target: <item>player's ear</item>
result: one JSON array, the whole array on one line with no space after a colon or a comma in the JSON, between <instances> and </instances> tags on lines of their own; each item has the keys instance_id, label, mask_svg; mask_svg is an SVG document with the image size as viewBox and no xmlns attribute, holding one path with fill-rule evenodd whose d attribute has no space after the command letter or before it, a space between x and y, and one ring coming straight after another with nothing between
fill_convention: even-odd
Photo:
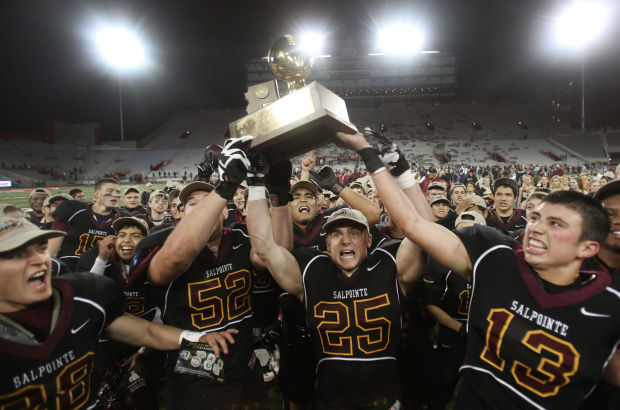
<instances>
[{"instance_id":1,"label":"player's ear","mask_svg":"<svg viewBox=\"0 0 620 410\"><path fill-rule=\"evenodd\" d=\"M581 259L585 259L590 258L594 256L599 252L600 248L600 243L596 241L588 240L583 241L579 244L579 248L577 256Z\"/></svg>"},{"instance_id":2,"label":"player's ear","mask_svg":"<svg viewBox=\"0 0 620 410\"><path fill-rule=\"evenodd\" d=\"M367 248L370 248L372 244L372 234L368 233L367 234Z\"/></svg>"}]
</instances>

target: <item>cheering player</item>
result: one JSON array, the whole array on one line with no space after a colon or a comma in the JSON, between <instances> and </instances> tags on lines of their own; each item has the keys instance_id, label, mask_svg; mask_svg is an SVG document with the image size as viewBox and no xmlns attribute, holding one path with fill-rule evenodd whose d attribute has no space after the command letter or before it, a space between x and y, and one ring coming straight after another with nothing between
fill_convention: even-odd
<instances>
[{"instance_id":1,"label":"cheering player","mask_svg":"<svg viewBox=\"0 0 620 410\"><path fill-rule=\"evenodd\" d=\"M608 234L609 224L603 208L595 201L579 193L566 191L551 193L530 215L522 246L491 229L477 225L455 233L421 218L383 167L378 155L361 134L337 133L339 143L359 152L373 178L388 211L403 232L438 262L473 282L469 312L466 363L462 368L462 384L457 395L455 408L576 408L603 376L615 386L616 401L620 382L620 354L616 350L620 342L620 284L619 279L601 271L580 271L582 261L595 255Z\"/></svg>"}]
</instances>

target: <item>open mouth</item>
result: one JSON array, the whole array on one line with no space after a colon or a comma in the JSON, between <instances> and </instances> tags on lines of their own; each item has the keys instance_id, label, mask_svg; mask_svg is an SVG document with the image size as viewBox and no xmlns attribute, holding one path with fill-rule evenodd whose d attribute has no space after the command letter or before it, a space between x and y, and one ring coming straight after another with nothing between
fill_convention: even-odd
<instances>
[{"instance_id":1,"label":"open mouth","mask_svg":"<svg viewBox=\"0 0 620 410\"><path fill-rule=\"evenodd\" d=\"M310 213L310 208L307 206L302 206L298 208L299 213Z\"/></svg>"},{"instance_id":2,"label":"open mouth","mask_svg":"<svg viewBox=\"0 0 620 410\"><path fill-rule=\"evenodd\" d=\"M351 250L343 250L341 251L340 252L340 256L345 259L349 259L354 257L355 256L355 252Z\"/></svg>"},{"instance_id":3,"label":"open mouth","mask_svg":"<svg viewBox=\"0 0 620 410\"><path fill-rule=\"evenodd\" d=\"M546 247L544 243L536 239L532 238L528 238L528 244L527 249L530 253L539 254L544 253L547 248Z\"/></svg>"},{"instance_id":4,"label":"open mouth","mask_svg":"<svg viewBox=\"0 0 620 410\"><path fill-rule=\"evenodd\" d=\"M45 285L46 281L46 271L40 271L31 276L28 280L28 282L33 284L35 286L41 286Z\"/></svg>"},{"instance_id":5,"label":"open mouth","mask_svg":"<svg viewBox=\"0 0 620 410\"><path fill-rule=\"evenodd\" d=\"M123 255L133 254L135 248L130 246L121 246L120 250Z\"/></svg>"}]
</instances>

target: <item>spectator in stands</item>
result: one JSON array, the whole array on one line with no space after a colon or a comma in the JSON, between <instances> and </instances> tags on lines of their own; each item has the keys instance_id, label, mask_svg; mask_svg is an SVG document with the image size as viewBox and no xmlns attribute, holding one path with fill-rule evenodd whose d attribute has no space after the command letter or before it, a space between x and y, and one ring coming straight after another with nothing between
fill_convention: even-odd
<instances>
[{"instance_id":1,"label":"spectator in stands","mask_svg":"<svg viewBox=\"0 0 620 410\"><path fill-rule=\"evenodd\" d=\"M429 204L437 197L441 196L446 197L446 193L445 182L441 181L443 182L434 182L430 184L427 188L426 195L427 200Z\"/></svg>"},{"instance_id":2,"label":"spectator in stands","mask_svg":"<svg viewBox=\"0 0 620 410\"><path fill-rule=\"evenodd\" d=\"M28 220L40 228L42 224L42 220L44 216L43 209L43 205L46 198L50 196L50 194L48 190L41 188L37 188L30 192L29 199L29 205L32 210L27 214Z\"/></svg>"},{"instance_id":3,"label":"spectator in stands","mask_svg":"<svg viewBox=\"0 0 620 410\"><path fill-rule=\"evenodd\" d=\"M430 184L434 182L441 182L444 180L443 179L437 176L437 170L434 166L428 169L428 174L424 176L424 177L420 182L419 184L422 191L425 195L427 192L427 190Z\"/></svg>"},{"instance_id":4,"label":"spectator in stands","mask_svg":"<svg viewBox=\"0 0 620 410\"><path fill-rule=\"evenodd\" d=\"M464 199L466 195L466 186L460 183L456 183L454 184L453 184L450 190L450 198L452 205L453 209L457 207Z\"/></svg>"},{"instance_id":5,"label":"spectator in stands","mask_svg":"<svg viewBox=\"0 0 620 410\"><path fill-rule=\"evenodd\" d=\"M535 188L533 181L532 176L528 174L524 174L522 177L522 184L519 190L517 202L520 208L522 208L520 205L525 202L529 195Z\"/></svg>"},{"instance_id":6,"label":"spectator in stands","mask_svg":"<svg viewBox=\"0 0 620 410\"><path fill-rule=\"evenodd\" d=\"M576 176L571 176L569 179L569 184L570 190L575 191L582 193L585 193L583 185L583 183L580 177Z\"/></svg>"},{"instance_id":7,"label":"spectator in stands","mask_svg":"<svg viewBox=\"0 0 620 410\"><path fill-rule=\"evenodd\" d=\"M548 194L548 193L541 191L533 191L524 203L524 207L523 208L521 208L526 210L526 215L527 217L527 213L535 209L543 200Z\"/></svg>"},{"instance_id":8,"label":"spectator in stands","mask_svg":"<svg viewBox=\"0 0 620 410\"><path fill-rule=\"evenodd\" d=\"M515 209L515 202L518 190L517 184L514 180L507 178L500 178L495 182L493 195L494 199L494 208L490 209L486 221L487 225L493 227L506 234L510 235L515 232L524 229L527 223L524 210L520 209Z\"/></svg>"},{"instance_id":9,"label":"spectator in stands","mask_svg":"<svg viewBox=\"0 0 620 410\"><path fill-rule=\"evenodd\" d=\"M141 198L141 202L143 206L147 206L148 203L150 198L150 195L153 191L153 185L151 182L147 182L145 190L142 193Z\"/></svg>"},{"instance_id":10,"label":"spectator in stands","mask_svg":"<svg viewBox=\"0 0 620 410\"><path fill-rule=\"evenodd\" d=\"M562 183L561 176L557 174L555 175L553 175L550 180L550 188L553 192L554 191L562 190Z\"/></svg>"},{"instance_id":11,"label":"spectator in stands","mask_svg":"<svg viewBox=\"0 0 620 410\"><path fill-rule=\"evenodd\" d=\"M119 208L123 210L130 215L139 217L144 218L146 213L146 209L142 206L141 201L140 192L137 187L132 186L127 188L124 192L123 197L123 204L125 205Z\"/></svg>"},{"instance_id":12,"label":"spectator in stands","mask_svg":"<svg viewBox=\"0 0 620 410\"><path fill-rule=\"evenodd\" d=\"M73 188L75 189L70 190L69 194L73 199L81 201L85 201L85 197L84 193L81 189L77 188Z\"/></svg>"},{"instance_id":13,"label":"spectator in stands","mask_svg":"<svg viewBox=\"0 0 620 410\"><path fill-rule=\"evenodd\" d=\"M475 182L467 182L466 185L466 195L468 196L473 195L477 195L476 192L476 187Z\"/></svg>"},{"instance_id":14,"label":"spectator in stands","mask_svg":"<svg viewBox=\"0 0 620 410\"><path fill-rule=\"evenodd\" d=\"M147 208L147 218L146 220L150 227L163 225L164 221L165 215L168 210L168 195L164 191L158 190L157 191L153 191L150 195Z\"/></svg>"},{"instance_id":15,"label":"spectator in stands","mask_svg":"<svg viewBox=\"0 0 620 410\"><path fill-rule=\"evenodd\" d=\"M589 195L592 196L600 189L601 185L600 181L594 179L590 182L589 189Z\"/></svg>"},{"instance_id":16,"label":"spectator in stands","mask_svg":"<svg viewBox=\"0 0 620 410\"><path fill-rule=\"evenodd\" d=\"M536 184L537 187L540 188L549 188L549 178L545 175L541 175L543 176L540 176Z\"/></svg>"},{"instance_id":17,"label":"spectator in stands","mask_svg":"<svg viewBox=\"0 0 620 410\"><path fill-rule=\"evenodd\" d=\"M490 174L488 171L484 171L481 179L478 183L477 192L477 194L483 197L487 197L492 194L491 181Z\"/></svg>"},{"instance_id":18,"label":"spectator in stands","mask_svg":"<svg viewBox=\"0 0 620 410\"><path fill-rule=\"evenodd\" d=\"M61 193L56 195L47 197L44 202L43 207L44 218L42 219L41 229L50 230L54 219L53 220L52 214L58 206L61 203L67 200L73 200L73 198L67 194Z\"/></svg>"}]
</instances>

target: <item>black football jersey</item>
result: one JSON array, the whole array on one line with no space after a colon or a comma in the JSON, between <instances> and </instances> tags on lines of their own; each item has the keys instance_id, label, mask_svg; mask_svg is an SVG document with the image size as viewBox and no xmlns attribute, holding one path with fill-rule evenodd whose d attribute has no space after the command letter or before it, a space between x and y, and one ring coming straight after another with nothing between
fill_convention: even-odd
<instances>
[{"instance_id":1,"label":"black football jersey","mask_svg":"<svg viewBox=\"0 0 620 410\"><path fill-rule=\"evenodd\" d=\"M400 397L399 381L396 360L401 326L400 303L400 293L394 256L383 248L375 249L351 277L344 276L328 254L306 249L293 251L303 276L306 317L311 334L315 357L318 363L316 371L318 382L317 396L320 403L333 408L356 408L370 406L374 403L385 403L387 408Z\"/></svg>"},{"instance_id":2,"label":"black football jersey","mask_svg":"<svg viewBox=\"0 0 620 410\"><path fill-rule=\"evenodd\" d=\"M24 344L5 339L0 331L0 360L2 364L0 372L0 409L27 409L36 408L59 409L92 408L96 402L97 387L93 385L92 378L95 360L95 349L98 338L104 328L123 313L123 306L113 281L88 273L64 275L61 279L52 279L52 286L60 297L60 312L55 326L44 342L33 344Z\"/></svg>"},{"instance_id":3,"label":"black football jersey","mask_svg":"<svg viewBox=\"0 0 620 410\"><path fill-rule=\"evenodd\" d=\"M184 329L199 331L219 331L234 328L240 332L234 336L235 344L229 344L229 353L225 356L226 380L235 380L248 373L253 351L252 323L253 309L252 303L253 269L250 259L250 246L249 237L241 225L234 228L224 228L221 243L216 257L209 249L204 249L196 258L186 272L162 289L163 300L159 303L164 323ZM154 239L148 237L140 243L136 252L138 258L146 257L142 260L137 259L135 271L146 269L152 258L161 247ZM200 384L211 385L217 382L190 376L177 374L174 379L185 381L189 384ZM171 372L178 357L178 350L168 355L167 368ZM172 229L156 233L160 241L165 239Z\"/></svg>"},{"instance_id":4,"label":"black football jersey","mask_svg":"<svg viewBox=\"0 0 620 410\"><path fill-rule=\"evenodd\" d=\"M473 268L473 287L470 301L466 363L461 369L467 389L461 389L457 398L457 408L481 408L544 408L565 409L576 408L602 377L604 367L620 342L620 280L604 272L582 271L579 279L573 285L562 287L546 282L526 263L520 246L488 227L478 225L457 232L470 256Z\"/></svg>"},{"instance_id":5,"label":"black football jersey","mask_svg":"<svg viewBox=\"0 0 620 410\"><path fill-rule=\"evenodd\" d=\"M293 224L293 229L294 249L309 247L321 251L326 251L326 246L325 239L326 233L323 229L323 226L332 213L347 206L336 206L338 207L331 208L325 211L319 211L308 227L304 230L300 228L295 224Z\"/></svg>"},{"instance_id":6,"label":"black football jersey","mask_svg":"<svg viewBox=\"0 0 620 410\"><path fill-rule=\"evenodd\" d=\"M97 220L92 208L92 203L85 203L80 201L68 200L61 203L53 213L54 219L67 225L68 229L59 252L59 259L66 263L70 268L75 266L80 256L89 249L97 245L99 241L108 235L114 233L112 223L117 219L124 215L117 209L113 210L111 214L106 216L103 220Z\"/></svg>"},{"instance_id":7,"label":"black football jersey","mask_svg":"<svg viewBox=\"0 0 620 410\"><path fill-rule=\"evenodd\" d=\"M423 284L424 288L423 299L425 305L433 305L439 307L451 317L465 325L467 321L471 288L471 283L464 278L441 265L433 258L429 257L423 276ZM458 345L463 345L463 342L456 332L445 326L439 324L439 328L438 341L442 346L447 347Z\"/></svg>"},{"instance_id":8,"label":"black football jersey","mask_svg":"<svg viewBox=\"0 0 620 410\"><path fill-rule=\"evenodd\" d=\"M493 208L489 210L486 220L486 224L496 229L505 234L513 236L514 233L524 229L527 226L526 211L522 209L515 209L513 215L506 220L497 215L495 209Z\"/></svg>"}]
</instances>

